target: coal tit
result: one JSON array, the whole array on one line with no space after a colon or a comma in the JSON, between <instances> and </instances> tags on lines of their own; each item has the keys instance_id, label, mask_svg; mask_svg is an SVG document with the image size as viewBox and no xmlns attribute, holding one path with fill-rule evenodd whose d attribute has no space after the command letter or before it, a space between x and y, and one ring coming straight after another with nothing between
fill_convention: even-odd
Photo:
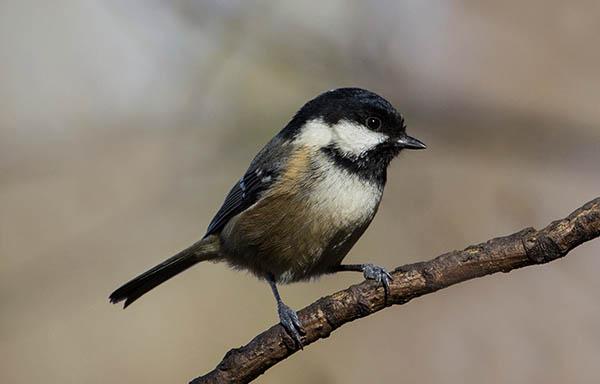
<instances>
[{"instance_id":1,"label":"coal tit","mask_svg":"<svg viewBox=\"0 0 600 384\"><path fill-rule=\"evenodd\" d=\"M303 329L296 312L283 303L276 285L310 279L317 276L342 271L360 271L368 279L373 279L388 287L391 277L384 268L371 264L342 265L343 259L374 218L384 190L388 164L404 149L425 149L425 143L407 135L403 117L388 101L373 92L357 88L341 88L326 92L306 103L283 129L258 153L243 176L232 188L201 240L125 284L110 295L111 303L125 301L124 308L156 286L201 261L224 261L235 268L248 270L269 283L276 300L281 324L301 348Z\"/></svg>"}]
</instances>

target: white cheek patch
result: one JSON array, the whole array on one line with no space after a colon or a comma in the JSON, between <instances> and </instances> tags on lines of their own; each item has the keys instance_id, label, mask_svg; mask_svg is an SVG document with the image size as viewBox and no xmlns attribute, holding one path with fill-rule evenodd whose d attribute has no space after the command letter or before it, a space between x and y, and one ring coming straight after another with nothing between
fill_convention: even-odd
<instances>
[{"instance_id":1,"label":"white cheek patch","mask_svg":"<svg viewBox=\"0 0 600 384\"><path fill-rule=\"evenodd\" d=\"M359 156L388 140L388 136L382 133L372 131L360 124L352 122L346 120L342 120L331 126L320 119L316 119L307 122L302 129L302 134L296 139L299 144L311 147L323 148L333 143L341 152L352 155Z\"/></svg>"},{"instance_id":2,"label":"white cheek patch","mask_svg":"<svg viewBox=\"0 0 600 384\"><path fill-rule=\"evenodd\" d=\"M317 119L306 122L299 137L297 138L297 142L302 145L320 148L328 146L331 142L332 138L332 128L321 119Z\"/></svg>"},{"instance_id":3,"label":"white cheek patch","mask_svg":"<svg viewBox=\"0 0 600 384\"><path fill-rule=\"evenodd\" d=\"M354 155L361 155L374 148L378 145L386 141L389 137L382 133L370 130L362 125L344 120L342 120L331 127L333 134L332 142L337 146L340 151Z\"/></svg>"}]
</instances>

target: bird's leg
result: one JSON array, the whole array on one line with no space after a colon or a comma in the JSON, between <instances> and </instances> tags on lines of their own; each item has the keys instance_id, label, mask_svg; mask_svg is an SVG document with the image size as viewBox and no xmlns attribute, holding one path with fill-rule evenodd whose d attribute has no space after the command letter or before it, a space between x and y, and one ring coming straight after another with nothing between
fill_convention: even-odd
<instances>
[{"instance_id":1,"label":"bird's leg","mask_svg":"<svg viewBox=\"0 0 600 384\"><path fill-rule=\"evenodd\" d=\"M362 272L365 279L374 280L382 284L384 288L386 295L389 293L389 285L393 278L387 271L385 268L372 264L342 264L332 267L331 271L332 273L344 271L351 271Z\"/></svg>"},{"instance_id":2,"label":"bird's leg","mask_svg":"<svg viewBox=\"0 0 600 384\"><path fill-rule=\"evenodd\" d=\"M296 343L301 350L303 345L300 336L306 334L295 311L286 305L281 298L276 285L275 278L270 274L267 279L277 303L279 319L281 324Z\"/></svg>"}]
</instances>

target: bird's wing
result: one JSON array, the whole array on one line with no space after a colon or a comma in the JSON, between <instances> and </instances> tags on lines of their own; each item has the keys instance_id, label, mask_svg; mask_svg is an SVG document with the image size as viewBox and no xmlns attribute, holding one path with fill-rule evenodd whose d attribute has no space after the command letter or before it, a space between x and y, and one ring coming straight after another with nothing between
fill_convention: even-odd
<instances>
[{"instance_id":1,"label":"bird's wing","mask_svg":"<svg viewBox=\"0 0 600 384\"><path fill-rule=\"evenodd\" d=\"M283 162L290 149L288 145L277 137L276 137L260 151L244 175L233 187L225 199L223 204L209 225L205 236L220 232L230 219L242 212L260 200L262 193L270 187L278 178L281 172Z\"/></svg>"}]
</instances>

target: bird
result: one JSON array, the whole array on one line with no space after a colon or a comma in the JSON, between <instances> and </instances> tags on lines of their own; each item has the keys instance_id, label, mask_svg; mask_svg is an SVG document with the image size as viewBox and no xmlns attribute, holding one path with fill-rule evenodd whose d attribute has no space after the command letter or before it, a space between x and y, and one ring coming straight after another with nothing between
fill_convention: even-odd
<instances>
[{"instance_id":1,"label":"bird","mask_svg":"<svg viewBox=\"0 0 600 384\"><path fill-rule=\"evenodd\" d=\"M305 331L296 312L284 303L279 292L278 285L314 279L319 276L344 271L362 272L365 279L375 280L388 291L392 278L385 268L374 264L342 264L343 259L372 222L380 204L387 178L387 167L403 149L416 150L427 148L423 142L407 134L404 117L384 97L365 89L348 87L334 89L323 93L304 104L284 127L257 154L242 177L235 183L209 225L204 236L197 242L116 289L109 297L111 303L124 302L124 309L155 287L202 261L223 261L235 269L246 270L268 283L275 298L280 323L286 332L301 349Z\"/></svg>"}]
</instances>

